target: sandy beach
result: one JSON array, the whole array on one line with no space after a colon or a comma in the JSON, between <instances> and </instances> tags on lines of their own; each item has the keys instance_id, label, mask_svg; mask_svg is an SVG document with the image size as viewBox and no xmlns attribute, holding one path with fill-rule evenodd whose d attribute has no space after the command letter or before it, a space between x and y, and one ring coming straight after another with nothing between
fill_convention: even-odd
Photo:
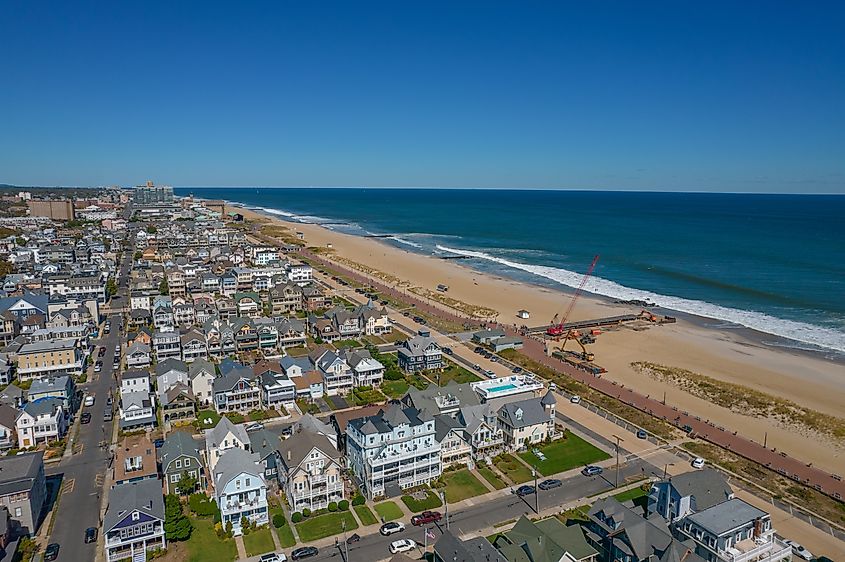
<instances>
[{"instance_id":1,"label":"sandy beach","mask_svg":"<svg viewBox=\"0 0 845 562\"><path fill-rule=\"evenodd\" d=\"M811 409L841 417L845 400L845 369L843 365L808 353L766 346L736 330L716 330L680 317L676 324L650 325L641 331L625 327L601 334L591 349L596 355L596 363L607 369L606 377L654 396L666 395L667 402L723 426L735 429L761 443L765 437L769 446L828 470L841 472L845 448L818 434L802 434L768 419L755 418L734 412L638 373L630 366L633 361L646 361L681 368L784 398ZM475 271L456 261L424 256L393 247L377 240L338 233L317 225L288 222L243 208L245 218L273 220L295 232L302 232L308 246L332 246L336 255L408 281L413 285L433 290L441 283L449 286L448 296L464 302L498 310L500 323L546 325L555 314L562 314L571 299L570 294ZM619 305L588 295L579 299L570 319L577 320L640 312L636 307ZM515 317L518 309L530 310L531 318L525 322Z\"/></svg>"}]
</instances>

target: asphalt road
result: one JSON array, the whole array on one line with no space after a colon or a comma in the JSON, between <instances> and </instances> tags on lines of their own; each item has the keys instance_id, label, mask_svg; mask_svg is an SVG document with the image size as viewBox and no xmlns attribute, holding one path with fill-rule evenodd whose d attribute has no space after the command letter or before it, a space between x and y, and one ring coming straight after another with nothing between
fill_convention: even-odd
<instances>
[{"instance_id":1,"label":"asphalt road","mask_svg":"<svg viewBox=\"0 0 845 562\"><path fill-rule=\"evenodd\" d=\"M535 495L531 495L521 498L514 495L508 495L453 512L449 510L449 522L451 530L459 536L491 527L496 523L516 519L521 515L534 516ZM594 477L574 476L564 480L562 487L547 491L540 491L539 502L540 510L561 506L579 498L592 496L612 489L615 476L614 470L609 469L599 476ZM422 545L424 541L424 528L413 526L405 520L406 530L386 537L379 534L363 536L359 542L349 545L349 558L347 562L370 562L390 558L389 547L391 542L403 538L412 539ZM657 469L647 462L638 459L620 467L620 483L630 477L657 474ZM346 560L340 548L327 547L322 549L318 555L307 560ZM429 527L434 531L435 539L429 539L429 544L436 540L446 528L445 521ZM420 555L422 550L412 554Z\"/></svg>"},{"instance_id":2,"label":"asphalt road","mask_svg":"<svg viewBox=\"0 0 845 562\"><path fill-rule=\"evenodd\" d=\"M95 559L98 543L84 544L85 529L95 526L100 532L100 499L110 454L108 446L111 442L111 422L103 422L103 416L110 391L115 387L112 361L114 350L120 341L119 315L110 315L112 329L110 334L94 341L96 347L105 346L106 352L102 359L103 365L100 373L93 373L86 384L79 385L83 391L96 397L94 407L81 409L76 415L88 410L91 414L91 422L80 426L76 441L82 443L82 450L71 457L46 468L47 476L61 476L63 490L57 510L53 515L55 522L49 542L59 543L60 547L59 559L63 562L89 562ZM119 284L119 292L126 296L125 282L128 262L124 261L121 268L121 280ZM106 440L107 446L100 446Z\"/></svg>"}]
</instances>

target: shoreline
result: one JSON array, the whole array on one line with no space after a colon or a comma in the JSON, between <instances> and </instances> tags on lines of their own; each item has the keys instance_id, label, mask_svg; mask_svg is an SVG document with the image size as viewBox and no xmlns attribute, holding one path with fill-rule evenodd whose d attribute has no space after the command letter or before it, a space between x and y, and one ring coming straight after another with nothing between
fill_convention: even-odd
<instances>
[{"instance_id":1,"label":"shoreline","mask_svg":"<svg viewBox=\"0 0 845 562\"><path fill-rule=\"evenodd\" d=\"M605 377L654 396L666 393L667 402L728 427L743 428L743 434L761 442L767 437L770 445L829 470L838 469L845 454L845 446L817 434L803 435L770 419L745 416L696 397L678 388L657 382L634 371L631 362L646 361L685 369L790 400L808 408L836 416L841 414L841 406L845 401L845 379L841 377L842 362L819 357L818 352L789 347L769 346L762 339L772 340L775 336L740 327L713 327L714 320L682 313L671 312L678 320L677 324L653 325L641 331L626 327L605 331L590 348L596 355L596 363L608 369ZM249 219L260 218L304 234L308 246L325 246L331 243L336 255L432 290L440 283L449 285L449 296L470 304L493 308L500 313L499 322L537 326L546 324L556 312L562 312L572 295L572 290L555 289L476 270L458 260L445 260L395 247L380 238L367 238L327 229L321 225L287 220L282 216L253 209L243 204L229 203ZM640 311L638 307L615 304L606 297L585 293L574 308L571 321ZM516 319L515 312L522 307L532 312L532 318L527 321Z\"/></svg>"}]
</instances>

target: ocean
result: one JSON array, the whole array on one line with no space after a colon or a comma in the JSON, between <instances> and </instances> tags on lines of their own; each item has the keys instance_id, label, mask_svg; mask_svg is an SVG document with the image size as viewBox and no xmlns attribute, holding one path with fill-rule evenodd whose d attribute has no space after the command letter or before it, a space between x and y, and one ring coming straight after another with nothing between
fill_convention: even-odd
<instances>
[{"instance_id":1,"label":"ocean","mask_svg":"<svg viewBox=\"0 0 845 562\"><path fill-rule=\"evenodd\" d=\"M331 229L355 235L391 235L380 240L421 254L466 256L460 264L548 287L577 287L595 254L601 258L585 290L614 300L645 300L667 309L703 317L709 325L723 328L744 327L777 337L763 343L845 354L845 197L832 195L784 195L520 190L318 188L176 188L176 194L238 202L294 221L322 224Z\"/></svg>"}]
</instances>

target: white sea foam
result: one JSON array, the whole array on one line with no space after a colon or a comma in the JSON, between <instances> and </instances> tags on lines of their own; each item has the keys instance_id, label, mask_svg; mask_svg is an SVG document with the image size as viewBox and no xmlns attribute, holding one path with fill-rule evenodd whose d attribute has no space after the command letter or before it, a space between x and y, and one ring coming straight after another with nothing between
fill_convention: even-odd
<instances>
[{"instance_id":1,"label":"white sea foam","mask_svg":"<svg viewBox=\"0 0 845 562\"><path fill-rule=\"evenodd\" d=\"M399 243L419 249L423 249L423 246L415 242L399 237L399 236L392 235L385 238L393 240Z\"/></svg>"},{"instance_id":2,"label":"white sea foam","mask_svg":"<svg viewBox=\"0 0 845 562\"><path fill-rule=\"evenodd\" d=\"M266 212L271 214L276 215L282 216L290 218L297 218L299 215L278 209L261 207L259 209Z\"/></svg>"},{"instance_id":3,"label":"white sea foam","mask_svg":"<svg viewBox=\"0 0 845 562\"><path fill-rule=\"evenodd\" d=\"M708 318L729 322L759 331L804 343L845 353L845 334L836 330L791 320L778 318L759 312L736 309L707 302L660 294L638 289L630 288L609 280L594 276L589 279L584 288L588 292L620 300L640 300L654 302L664 308ZM563 269L539 265L529 265L495 256L484 252L459 249L438 245L438 249L452 254L485 260L530 273L573 288L578 287L583 279L583 274Z\"/></svg>"}]
</instances>

